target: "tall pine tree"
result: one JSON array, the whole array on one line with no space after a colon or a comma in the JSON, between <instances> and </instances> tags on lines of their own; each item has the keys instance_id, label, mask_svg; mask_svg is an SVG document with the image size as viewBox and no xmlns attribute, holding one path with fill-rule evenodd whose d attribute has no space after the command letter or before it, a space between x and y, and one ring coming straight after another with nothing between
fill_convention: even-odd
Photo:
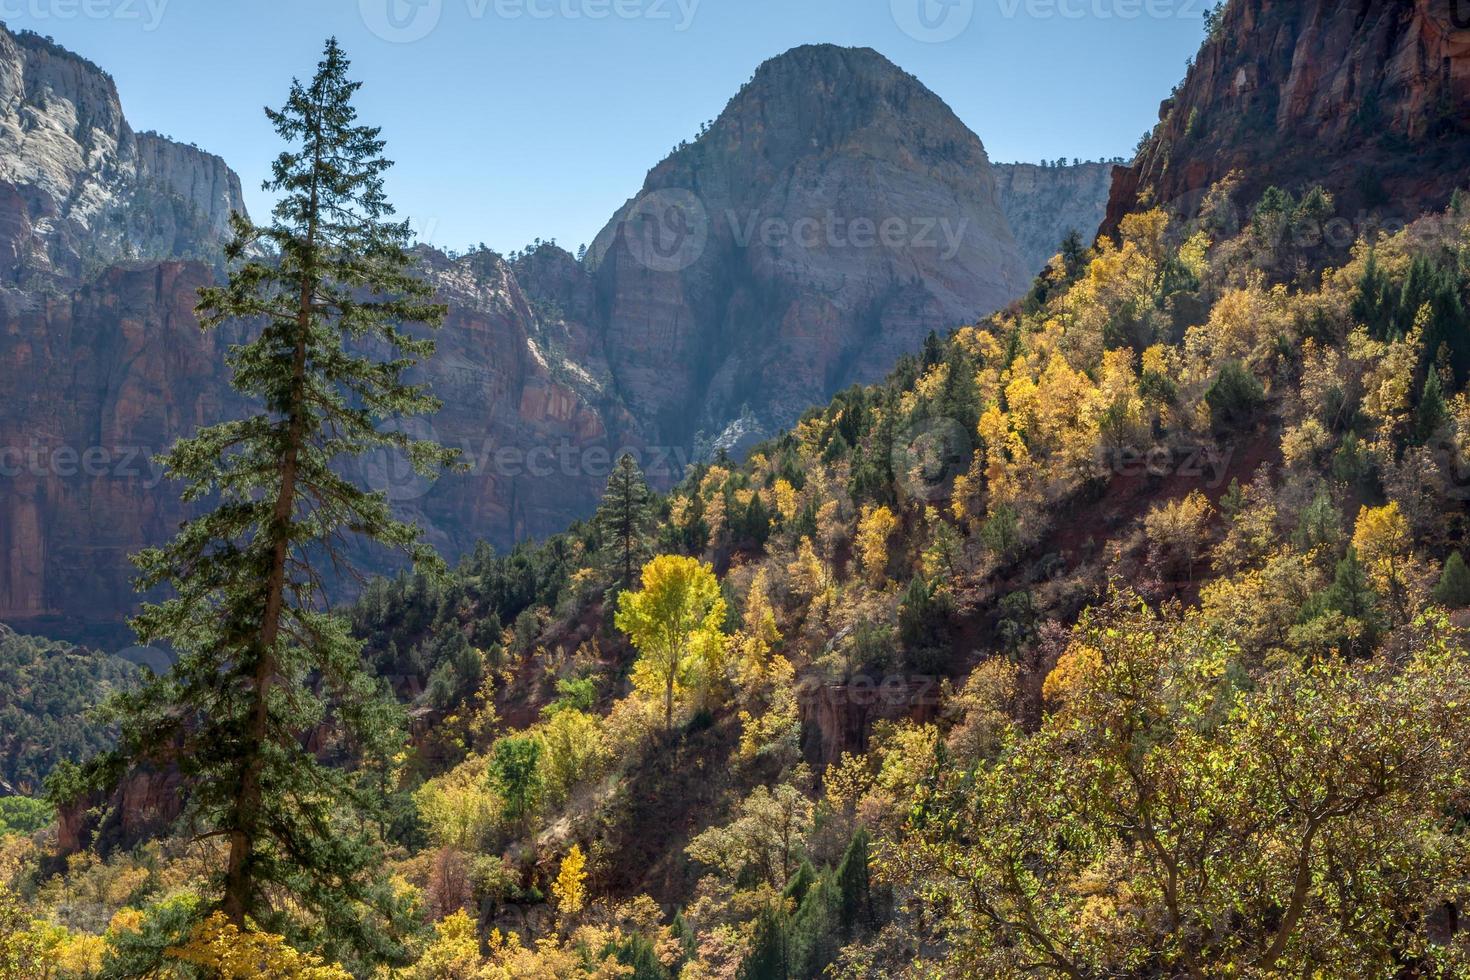
<instances>
[{"instance_id":1,"label":"tall pine tree","mask_svg":"<svg viewBox=\"0 0 1470 980\"><path fill-rule=\"evenodd\" d=\"M219 908L240 928L247 918L282 926L287 898L323 930L321 940L369 961L396 953L389 924L393 911L366 818L381 802L372 788L345 769L324 766L306 746L312 733L327 732L344 753L384 759L402 742L397 706L380 683L364 669L360 646L323 597L323 571L343 567L342 546L352 537L406 550L422 566L438 564L414 526L393 518L385 496L361 488L342 475L345 463L374 450L401 453L426 477L453 463L453 452L382 427L387 421L437 410L438 402L403 374L434 351L432 342L404 331L403 324L437 326L445 312L411 268L408 222L393 223L381 180L388 167L378 129L357 125L348 61L333 38L309 85L294 81L284 108L266 114L288 148L276 160L266 189L280 195L269 227L235 214L228 285L201 290L200 318L204 330L231 323L259 328L254 338L231 348L232 385L260 408L247 417L201 429L162 457L170 477L183 482L184 499L211 507L168 544L136 555L140 589L168 588L173 597L144 607L132 624L143 643L170 642L179 656L172 671L111 705L121 733L116 751L93 762L93 777L113 780L135 766L172 762L182 774L195 831L228 842L228 858L216 881Z\"/></svg>"},{"instance_id":2,"label":"tall pine tree","mask_svg":"<svg viewBox=\"0 0 1470 980\"><path fill-rule=\"evenodd\" d=\"M608 592L612 597L636 586L638 575L649 554L650 529L653 525L653 496L637 463L631 454L624 454L617 461L594 519L601 543L600 564L612 583Z\"/></svg>"}]
</instances>

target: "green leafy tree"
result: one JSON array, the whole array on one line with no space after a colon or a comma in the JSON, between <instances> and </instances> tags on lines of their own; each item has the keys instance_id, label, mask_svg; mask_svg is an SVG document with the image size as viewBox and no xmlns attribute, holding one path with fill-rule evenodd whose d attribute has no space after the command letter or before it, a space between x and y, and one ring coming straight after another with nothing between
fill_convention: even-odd
<instances>
[{"instance_id":1,"label":"green leafy tree","mask_svg":"<svg viewBox=\"0 0 1470 980\"><path fill-rule=\"evenodd\" d=\"M1425 445L1435 438L1441 428L1449 418L1449 411L1443 393L1442 385L1437 371L1430 369L1424 384L1419 402L1416 408L1414 442L1418 445Z\"/></svg>"},{"instance_id":2,"label":"green leafy tree","mask_svg":"<svg viewBox=\"0 0 1470 980\"><path fill-rule=\"evenodd\" d=\"M873 899L870 868L871 839L866 830L859 828L850 843L836 872L836 881L839 894L838 921L844 937L849 939L859 930L873 927L877 921L877 914Z\"/></svg>"},{"instance_id":3,"label":"green leafy tree","mask_svg":"<svg viewBox=\"0 0 1470 980\"><path fill-rule=\"evenodd\" d=\"M1260 381L1239 361L1229 361L1224 364L1206 393L1206 402L1210 408L1212 421L1217 429L1224 430L1241 427L1250 422L1256 411L1265 401L1264 389Z\"/></svg>"},{"instance_id":4,"label":"green leafy tree","mask_svg":"<svg viewBox=\"0 0 1470 980\"><path fill-rule=\"evenodd\" d=\"M1392 281L1378 260L1376 252L1370 251L1368 255L1352 301L1351 314L1355 322L1366 327L1374 338L1381 340L1393 339L1395 332L1394 320L1397 314L1396 299L1392 291Z\"/></svg>"},{"instance_id":5,"label":"green leafy tree","mask_svg":"<svg viewBox=\"0 0 1470 980\"><path fill-rule=\"evenodd\" d=\"M523 822L534 812L539 802L543 786L541 767L544 743L534 738L503 738L496 743L490 762L491 783L505 802L505 814L510 821Z\"/></svg>"},{"instance_id":6,"label":"green leafy tree","mask_svg":"<svg viewBox=\"0 0 1470 980\"><path fill-rule=\"evenodd\" d=\"M750 950L738 971L738 980L787 980L790 976L790 962L787 938L788 916L781 905L773 903L762 908L756 919Z\"/></svg>"},{"instance_id":7,"label":"green leafy tree","mask_svg":"<svg viewBox=\"0 0 1470 980\"><path fill-rule=\"evenodd\" d=\"M1314 663L1293 660L1242 689L1231 679L1238 650L1197 614L1154 614L1131 596L1120 596L1082 618L1069 655L1074 679L1059 709L999 760L962 772L938 763L911 804L908 830L884 852L888 871L915 892L946 938L946 976L1388 976L1409 960L1441 962L1454 952L1425 930L1425 916L1463 881L1466 856L1455 803L1467 774L1465 714L1455 709L1470 692L1466 653L1446 621L1426 619L1401 664L1328 658Z\"/></svg>"},{"instance_id":8,"label":"green leafy tree","mask_svg":"<svg viewBox=\"0 0 1470 980\"><path fill-rule=\"evenodd\" d=\"M9 833L30 834L49 824L55 817L54 809L47 800L18 796L0 797L0 838Z\"/></svg>"},{"instance_id":9,"label":"green leafy tree","mask_svg":"<svg viewBox=\"0 0 1470 980\"><path fill-rule=\"evenodd\" d=\"M384 689L364 668L360 648L343 619L326 610L322 569L343 565L343 541L352 537L406 550L423 566L437 563L415 526L393 518L385 495L364 490L342 475L343 462L375 450L401 453L426 477L453 461L451 451L383 427L392 420L436 410L438 402L403 375L433 352L432 342L407 333L402 324L437 326L443 315L427 284L413 274L407 222L395 223L383 192L384 146L377 129L357 124L347 58L332 39L310 83L293 82L285 107L266 113L287 148L276 160L266 188L280 196L267 227L235 214L228 284L201 290L201 326L208 331L227 323L259 327L227 355L235 389L260 407L253 415L202 429L163 456L169 477L183 482L185 500L213 508L186 525L171 543L136 555L140 589L168 588L173 597L144 607L132 625L143 642L170 642L180 657L170 673L116 699L109 712L121 727L118 748L93 763L93 777L104 781L132 767L172 760L187 786L190 821L201 835L225 837L229 855L218 877L219 907L238 928L251 919L268 926L285 914L273 899L284 894L365 961L397 954L387 923L395 910L364 815L378 809L378 795L344 768L324 766L306 746L310 733L331 729L348 751L386 759L402 741L399 711Z\"/></svg>"}]
</instances>

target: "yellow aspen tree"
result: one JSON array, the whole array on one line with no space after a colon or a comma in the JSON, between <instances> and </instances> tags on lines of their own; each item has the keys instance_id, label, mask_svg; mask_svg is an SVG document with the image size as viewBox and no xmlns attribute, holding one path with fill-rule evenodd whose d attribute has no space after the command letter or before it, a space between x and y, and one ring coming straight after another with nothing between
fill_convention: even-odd
<instances>
[{"instance_id":1,"label":"yellow aspen tree","mask_svg":"<svg viewBox=\"0 0 1470 980\"><path fill-rule=\"evenodd\" d=\"M1172 565L1182 566L1192 582L1193 566L1207 544L1206 529L1214 510L1206 497L1197 490L1183 498L1153 508L1145 518L1144 525L1155 561L1166 569Z\"/></svg>"},{"instance_id":2,"label":"yellow aspen tree","mask_svg":"<svg viewBox=\"0 0 1470 980\"><path fill-rule=\"evenodd\" d=\"M556 879L552 886L552 893L556 900L558 912L565 918L574 917L584 908L586 900L585 882L587 877L585 855L579 844L574 844L563 859Z\"/></svg>"},{"instance_id":3,"label":"yellow aspen tree","mask_svg":"<svg viewBox=\"0 0 1470 980\"><path fill-rule=\"evenodd\" d=\"M219 911L195 927L186 945L165 950L166 957L198 968L215 980L255 980L259 977L270 977L276 980L351 980L351 974L340 966L327 963L317 956L295 950L281 936L250 929L240 930Z\"/></svg>"},{"instance_id":4,"label":"yellow aspen tree","mask_svg":"<svg viewBox=\"0 0 1470 980\"><path fill-rule=\"evenodd\" d=\"M694 671L702 669L710 658L723 652L722 625L727 607L712 567L696 559L674 555L662 555L651 560L642 570L642 589L621 594L614 625L628 635L641 655L635 664L633 678L635 686L644 694L663 697L666 733L673 731L673 712L676 696Z\"/></svg>"},{"instance_id":5,"label":"yellow aspen tree","mask_svg":"<svg viewBox=\"0 0 1470 980\"><path fill-rule=\"evenodd\" d=\"M881 587L887 582L887 568L889 560L889 540L900 524L888 506L865 507L859 526L856 544L862 564L870 582L875 586Z\"/></svg>"},{"instance_id":6,"label":"yellow aspen tree","mask_svg":"<svg viewBox=\"0 0 1470 980\"><path fill-rule=\"evenodd\" d=\"M780 515L783 522L790 522L796 516L798 504L798 493L792 484L784 478L778 478L774 484L775 508Z\"/></svg>"},{"instance_id":7,"label":"yellow aspen tree","mask_svg":"<svg viewBox=\"0 0 1470 980\"><path fill-rule=\"evenodd\" d=\"M985 446L985 479L991 505L1015 503L1024 497L1027 480L1035 465L1023 439L1011 427L1006 415L996 406L992 405L982 416L979 423L979 434Z\"/></svg>"},{"instance_id":8,"label":"yellow aspen tree","mask_svg":"<svg viewBox=\"0 0 1470 980\"><path fill-rule=\"evenodd\" d=\"M1406 598L1405 573L1411 556L1412 536L1408 523L1396 502L1391 502L1384 506L1375 508L1363 506L1356 521L1352 543L1360 559L1368 570L1375 588L1392 599L1399 612L1403 612Z\"/></svg>"}]
</instances>

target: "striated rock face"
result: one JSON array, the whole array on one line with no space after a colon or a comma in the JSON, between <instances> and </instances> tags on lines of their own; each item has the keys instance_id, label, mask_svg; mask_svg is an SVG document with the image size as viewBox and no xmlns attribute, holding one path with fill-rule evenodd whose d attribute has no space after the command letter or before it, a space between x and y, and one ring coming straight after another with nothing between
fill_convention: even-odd
<instances>
[{"instance_id":1,"label":"striated rock face","mask_svg":"<svg viewBox=\"0 0 1470 980\"><path fill-rule=\"evenodd\" d=\"M214 255L227 233L230 210L244 210L239 180L220 158L153 134L135 134L124 117L113 80L92 63L32 33L11 33L0 26L0 206L7 216L0 224L0 283L18 285L41 274L73 278L117 260Z\"/></svg>"},{"instance_id":2,"label":"striated rock face","mask_svg":"<svg viewBox=\"0 0 1470 980\"><path fill-rule=\"evenodd\" d=\"M201 333L193 310L199 288L214 277L203 263L171 261L108 269L100 278L66 295L45 297L28 307L5 310L0 338L0 538L0 618L49 635L111 642L125 639L116 626L135 604L127 555L146 544L165 540L188 515L150 457L198 427L245 410L229 387L223 356L232 332ZM581 326L537 314L505 262L489 252L455 261L427 250L421 258L452 312L439 336L439 352L422 373L446 405L422 432L463 451L472 472L428 484L396 458L368 458L353 476L385 492L401 515L419 521L441 553L456 558L483 537L500 543L552 533L595 505L618 447L643 445L636 425L607 390L607 369L590 356L577 361L567 352L596 350ZM387 570L394 562L388 554L363 554L367 567Z\"/></svg>"},{"instance_id":3,"label":"striated rock face","mask_svg":"<svg viewBox=\"0 0 1470 980\"><path fill-rule=\"evenodd\" d=\"M699 428L714 434L739 417L747 403L771 429L793 422L803 409L851 383L875 380L933 329L947 329L1000 307L1022 292L1028 279L998 201L991 166L980 142L936 95L874 51L812 45L793 50L763 65L707 131L650 171L643 188L597 236L589 255L606 315L606 347L614 378L631 411L662 441L685 445Z\"/></svg>"},{"instance_id":4,"label":"striated rock face","mask_svg":"<svg viewBox=\"0 0 1470 980\"><path fill-rule=\"evenodd\" d=\"M1064 166L1043 166L1027 163L993 164L999 199L1006 218L1019 247L1026 270L1033 274L1040 272L1057 252L1061 242L1073 231L1089 242L1105 216L1111 186L1113 164L1101 162L1087 162Z\"/></svg>"},{"instance_id":5,"label":"striated rock face","mask_svg":"<svg viewBox=\"0 0 1470 980\"><path fill-rule=\"evenodd\" d=\"M571 296L565 305L526 292L511 266L494 253L480 253L454 261L427 250L422 256L424 270L451 311L438 338L438 352L421 374L444 404L426 433L462 451L471 472L423 485L404 464L364 473L367 483L384 488L404 513L420 519L430 541L446 556L458 557L484 538L503 548L518 540L551 535L595 508L620 448L636 452L648 465L641 429L614 392L598 335L577 313ZM547 278L530 280L555 285L551 270L562 270L584 291L588 284L572 276L576 260L550 245L522 261L545 271ZM666 484L675 474L665 471L651 476Z\"/></svg>"},{"instance_id":6,"label":"striated rock face","mask_svg":"<svg viewBox=\"0 0 1470 980\"><path fill-rule=\"evenodd\" d=\"M149 456L167 447L177 436L235 409L222 362L228 334L201 334L194 315L195 289L211 280L210 270L198 263L169 262L130 269L114 267L89 286L64 296L44 297L26 309L6 309L0 333L0 405L0 543L0 616L11 620L40 622L47 614L121 611L132 607L127 554L143 542L165 540L182 516L175 488L165 485Z\"/></svg>"},{"instance_id":7,"label":"striated rock face","mask_svg":"<svg viewBox=\"0 0 1470 980\"><path fill-rule=\"evenodd\" d=\"M1145 197L1195 211L1208 187L1236 169L1244 176L1238 203L1252 202L1271 183L1295 190L1305 183L1321 183L1336 196L1339 213L1352 221L1361 211L1400 221L1445 203L1456 187L1470 183L1470 10L1459 0L1231 0L1179 89L1161 105L1160 122L1131 166L1117 168L1104 230L1108 232Z\"/></svg>"}]
</instances>

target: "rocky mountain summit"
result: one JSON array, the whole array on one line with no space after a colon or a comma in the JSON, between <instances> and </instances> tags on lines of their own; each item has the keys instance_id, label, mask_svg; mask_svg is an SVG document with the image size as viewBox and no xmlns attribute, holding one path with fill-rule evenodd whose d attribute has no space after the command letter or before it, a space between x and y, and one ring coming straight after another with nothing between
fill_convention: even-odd
<instances>
[{"instance_id":1,"label":"rocky mountain summit","mask_svg":"<svg viewBox=\"0 0 1470 980\"><path fill-rule=\"evenodd\" d=\"M606 226L583 261L550 244L507 258L485 250L457 257L422 248L423 267L451 309L435 358L421 373L446 403L425 432L463 451L470 472L427 485L390 457L371 460L359 477L382 490L451 559L485 539L500 547L556 531L592 510L618 453L632 449L655 482L668 485L699 446L741 449L851 383L874 380L924 339L1003 306L1026 288L1028 265L1007 224L1004 198L981 143L933 93L874 51L818 46L797 49L762 66L709 129L651 170L643 188ZM122 639L115 628L132 604L128 553L167 537L185 514L149 458L192 429L237 410L221 359L229 334L201 335L193 312L197 288L215 277L229 212L243 207L238 179L217 156L129 128L111 80L100 68L33 34L0 32L0 535L0 618L64 639ZM1090 222L1082 195L1060 190L1049 199L1079 211L1056 226ZM1034 185L1015 194L1044 221Z\"/></svg>"},{"instance_id":2,"label":"rocky mountain summit","mask_svg":"<svg viewBox=\"0 0 1470 980\"><path fill-rule=\"evenodd\" d=\"M789 424L808 406L850 383L877 380L903 352L915 350L929 331L965 322L1007 303L1025 288L1027 276L1003 213L985 148L938 97L875 51L824 46L800 47L764 64L707 131L651 170L640 194L622 208L592 244L589 263L606 306L606 344L612 371L631 410L663 440L684 444L701 428L717 432L751 406L770 431Z\"/></svg>"}]
</instances>

